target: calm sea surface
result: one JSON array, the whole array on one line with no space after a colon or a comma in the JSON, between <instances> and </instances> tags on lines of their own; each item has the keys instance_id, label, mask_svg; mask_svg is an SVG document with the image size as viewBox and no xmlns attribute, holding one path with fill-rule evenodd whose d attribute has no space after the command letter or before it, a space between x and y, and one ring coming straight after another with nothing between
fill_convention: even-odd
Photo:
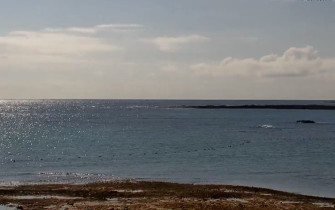
<instances>
[{"instance_id":1,"label":"calm sea surface","mask_svg":"<svg viewBox=\"0 0 335 210\"><path fill-rule=\"evenodd\" d=\"M314 195L335 197L335 111L315 110L288 110L202 109L170 108L182 105L205 105L280 104L335 104L330 101L194 101L116 100L1 100L0 105L0 185L6 185L24 183L78 183L130 178L192 183L215 183L257 186ZM316 124L300 124L295 121L304 119L315 120Z\"/></svg>"}]
</instances>

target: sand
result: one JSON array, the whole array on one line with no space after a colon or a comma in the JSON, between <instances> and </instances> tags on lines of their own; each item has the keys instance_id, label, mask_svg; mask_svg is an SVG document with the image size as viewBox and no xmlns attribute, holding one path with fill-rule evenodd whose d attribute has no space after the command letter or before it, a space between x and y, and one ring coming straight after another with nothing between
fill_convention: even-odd
<instances>
[{"instance_id":1,"label":"sand","mask_svg":"<svg viewBox=\"0 0 335 210\"><path fill-rule=\"evenodd\" d=\"M81 185L57 184L31 185L19 186L4 186L0 188L0 209L67 209L71 210L78 209L330 209L335 207L335 198L325 198L310 196L296 194L261 188L224 185L199 185L158 182L132 181L119 181L117 182L96 183Z\"/></svg>"}]
</instances>

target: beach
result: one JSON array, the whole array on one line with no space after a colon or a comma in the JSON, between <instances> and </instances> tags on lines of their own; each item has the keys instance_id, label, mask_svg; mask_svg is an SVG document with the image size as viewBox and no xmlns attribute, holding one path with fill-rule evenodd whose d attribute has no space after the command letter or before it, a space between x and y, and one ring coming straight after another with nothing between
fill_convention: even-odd
<instances>
[{"instance_id":1,"label":"beach","mask_svg":"<svg viewBox=\"0 0 335 210\"><path fill-rule=\"evenodd\" d=\"M80 185L60 184L27 185L17 186L2 186L0 189L0 209L89 209L319 209L335 208L335 198L327 198L303 195L261 188L241 186L225 185L207 185L181 184L165 182L152 182L144 181L128 180L126 181L120 181L93 183Z\"/></svg>"}]
</instances>

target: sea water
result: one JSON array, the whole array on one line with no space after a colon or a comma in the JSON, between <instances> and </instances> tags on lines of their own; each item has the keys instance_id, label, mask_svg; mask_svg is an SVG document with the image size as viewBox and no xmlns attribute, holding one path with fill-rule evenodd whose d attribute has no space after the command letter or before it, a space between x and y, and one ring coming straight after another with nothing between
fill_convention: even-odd
<instances>
[{"instance_id":1,"label":"sea water","mask_svg":"<svg viewBox=\"0 0 335 210\"><path fill-rule=\"evenodd\" d=\"M82 183L123 179L154 180L187 183L228 184L256 186L319 196L335 197L335 111L328 110L285 110L263 109L206 109L182 108L181 105L232 105L255 104L335 104L331 101L206 101L160 100L1 100L0 105L0 185L32 183ZM297 120L314 120L315 124L296 123Z\"/></svg>"}]
</instances>

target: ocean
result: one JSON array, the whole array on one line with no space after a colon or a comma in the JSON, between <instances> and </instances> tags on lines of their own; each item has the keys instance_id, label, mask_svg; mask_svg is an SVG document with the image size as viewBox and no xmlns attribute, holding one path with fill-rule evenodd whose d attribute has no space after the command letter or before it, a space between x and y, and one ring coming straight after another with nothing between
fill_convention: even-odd
<instances>
[{"instance_id":1,"label":"ocean","mask_svg":"<svg viewBox=\"0 0 335 210\"><path fill-rule=\"evenodd\" d=\"M0 185L8 185L42 183L82 183L130 179L164 181L201 184L225 184L255 186L311 195L335 197L335 110L288 110L266 109L208 109L182 108L182 106L214 105L275 104L322 104L335 105L333 101L241 101L217 100L213 101L197 100L0 100ZM297 120L312 120L316 122L310 124L296 123Z\"/></svg>"}]
</instances>

